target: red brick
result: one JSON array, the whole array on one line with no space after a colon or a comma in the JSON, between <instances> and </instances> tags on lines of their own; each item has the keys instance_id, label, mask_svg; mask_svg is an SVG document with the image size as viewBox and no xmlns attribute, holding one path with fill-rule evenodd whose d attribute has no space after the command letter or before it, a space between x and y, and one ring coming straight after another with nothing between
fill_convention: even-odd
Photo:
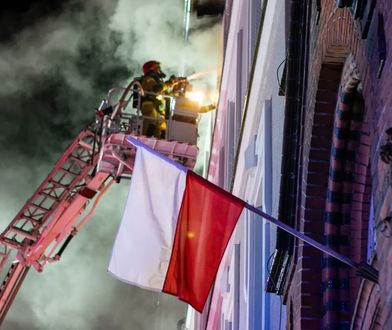
<instances>
[{"instance_id":1,"label":"red brick","mask_svg":"<svg viewBox=\"0 0 392 330\"><path fill-rule=\"evenodd\" d=\"M314 221L317 223L321 223L323 222L324 212L323 210L316 210L304 209L304 220L307 222Z\"/></svg>"},{"instance_id":2,"label":"red brick","mask_svg":"<svg viewBox=\"0 0 392 330\"><path fill-rule=\"evenodd\" d=\"M319 25L311 24L308 77L306 94L308 103L305 109L305 125L303 146L304 170L302 177L307 181L303 182L301 213L304 221L297 220L307 232L323 232L323 199L313 199L309 197L324 196L329 168L329 152L331 144L333 120L337 90L339 85L342 66L346 55L350 53L354 54L359 69L365 105L365 121L360 129L361 133L360 141L356 150L356 165L352 172L356 174L352 186L353 196L352 227L350 231L352 238L350 245L352 249L348 255L362 259L366 251L366 241L371 191L373 192L375 215L388 213L392 204L392 197L388 196L388 190L392 168L379 160L380 145L384 143L386 129L392 126L392 95L390 88L392 81L392 62L387 59L381 79L376 79L378 65L377 26L377 13L384 14L386 40L390 40L392 36L392 2L385 0L378 1L368 38L362 41L349 9L336 9L336 0L322 1L322 9ZM366 281L353 323L364 329L370 328L373 319L374 325L392 322L392 301L386 306L386 299L380 301L380 307L384 314L379 318L375 315L378 296L387 297L386 290L392 287L392 271L389 251L392 251L392 241L379 234L377 245L377 267L380 271L380 292L375 288L365 294L372 287ZM311 309L305 309L301 303L301 293L304 298L302 302L320 304L320 297L307 295L305 280L310 282L312 277L318 277L309 270L310 260L315 260L322 255L315 249L299 242L298 249L300 257L312 257L301 259L302 268L298 268L290 288L289 297L293 302L293 324L296 329L315 329L322 328L321 324L313 324ZM355 289L361 281L357 278L351 281L351 305L355 304ZM387 54L391 53L392 44L388 44ZM297 291L298 284L303 291ZM330 65L327 61L339 64Z\"/></svg>"},{"instance_id":3,"label":"red brick","mask_svg":"<svg viewBox=\"0 0 392 330\"><path fill-rule=\"evenodd\" d=\"M306 195L310 197L312 197L325 198L327 190L325 185L307 185L306 188Z\"/></svg>"},{"instance_id":4,"label":"red brick","mask_svg":"<svg viewBox=\"0 0 392 330\"><path fill-rule=\"evenodd\" d=\"M309 161L308 166L308 171L310 172L317 173L318 175L319 180L323 180L321 181L324 182L325 178L321 177L327 175L329 170L329 162L327 161Z\"/></svg>"}]
</instances>

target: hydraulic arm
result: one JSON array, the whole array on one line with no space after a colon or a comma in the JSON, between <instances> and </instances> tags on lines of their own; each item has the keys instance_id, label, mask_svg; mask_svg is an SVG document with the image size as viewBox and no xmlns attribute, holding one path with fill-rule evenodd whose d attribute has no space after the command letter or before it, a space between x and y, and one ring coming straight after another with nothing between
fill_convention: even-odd
<instances>
[{"instance_id":1,"label":"hydraulic arm","mask_svg":"<svg viewBox=\"0 0 392 330\"><path fill-rule=\"evenodd\" d=\"M16 255L0 288L0 324L4 319L22 283L30 268L34 267L37 271L42 271L46 264L58 261L69 243L76 234L90 218L98 202L109 187L115 182L131 178L134 160L136 152L135 148L126 138L131 135L145 143L154 149L191 168L195 165L197 153L197 147L191 144L157 139L140 136L132 123L135 119L124 112L129 102L129 94L133 92L135 83L131 83L127 88L122 89L123 93L113 112L97 118L96 122L91 128L81 131L55 164L53 169L11 222L0 235L0 270L7 265L8 259L12 256L11 251L16 251ZM99 110L104 108L104 102Z\"/></svg>"}]
</instances>

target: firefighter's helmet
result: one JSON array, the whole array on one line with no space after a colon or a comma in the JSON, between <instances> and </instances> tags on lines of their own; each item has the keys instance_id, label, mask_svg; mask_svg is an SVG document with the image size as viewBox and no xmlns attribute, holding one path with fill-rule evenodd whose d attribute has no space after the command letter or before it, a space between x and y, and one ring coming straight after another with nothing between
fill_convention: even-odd
<instances>
[{"instance_id":1,"label":"firefighter's helmet","mask_svg":"<svg viewBox=\"0 0 392 330\"><path fill-rule=\"evenodd\" d=\"M160 62L153 60L152 60L145 63L144 64L142 68L144 75L150 74L153 73L157 74L158 76L162 78L166 77L166 76L161 70L160 66Z\"/></svg>"}]
</instances>

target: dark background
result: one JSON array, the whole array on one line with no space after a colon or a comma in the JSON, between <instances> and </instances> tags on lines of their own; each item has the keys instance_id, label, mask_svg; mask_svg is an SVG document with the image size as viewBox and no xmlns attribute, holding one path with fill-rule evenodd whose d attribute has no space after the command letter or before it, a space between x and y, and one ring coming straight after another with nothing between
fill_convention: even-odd
<instances>
[{"instance_id":1,"label":"dark background","mask_svg":"<svg viewBox=\"0 0 392 330\"><path fill-rule=\"evenodd\" d=\"M123 41L121 33L108 29L111 18L116 9L117 1L2 1L0 16L0 115L0 223L3 228L8 224L51 169L52 165L79 131L94 120L94 110L111 87L128 81L134 73L139 74L140 61L132 60L126 62L115 56L116 50ZM31 269L1 328L10 330L29 329L176 329L177 321L185 316L185 306L172 297L142 290L119 282L106 273L109 255L127 192L127 187L117 185L105 196L94 217L72 242L59 263L47 265L42 274Z\"/></svg>"}]
</instances>

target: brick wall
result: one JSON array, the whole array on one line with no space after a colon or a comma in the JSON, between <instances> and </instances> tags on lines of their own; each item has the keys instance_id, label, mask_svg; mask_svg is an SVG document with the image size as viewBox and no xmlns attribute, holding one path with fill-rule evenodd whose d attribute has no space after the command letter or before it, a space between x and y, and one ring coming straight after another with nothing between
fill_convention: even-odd
<instances>
[{"instance_id":1,"label":"brick wall","mask_svg":"<svg viewBox=\"0 0 392 330\"><path fill-rule=\"evenodd\" d=\"M359 145L356 155L355 177L353 187L353 194L350 257L357 261L366 257L367 236L371 189L374 200L374 212L376 225L392 212L392 177L391 166L380 162L379 152L385 138L385 130L392 126L392 63L388 57L392 55L392 3L386 0L377 2L367 39L361 39L359 23L354 20L349 9L338 9L334 0L321 1L321 14L317 25L316 20L316 1L313 1L312 18L310 25L310 49L306 115L304 123L302 190L299 217L297 227L317 240L322 241L322 226L329 161L334 110L342 66L348 54L352 53L359 68L364 100L365 112ZM373 260L375 267L380 270L380 285L363 282L352 272L350 277L351 283L351 298L353 318L353 328L366 325L365 329L378 328L392 329L392 293L388 292L392 285L392 237L388 237L388 229L383 233L378 233L376 254ZM296 247L297 262L293 268L286 297L286 302L291 313L287 316L288 328L299 329L320 329L321 311L321 285L320 264L321 254L314 249L297 242ZM377 30L377 13L384 14L384 24L387 43L387 58L381 77L377 78L379 65Z\"/></svg>"}]
</instances>

